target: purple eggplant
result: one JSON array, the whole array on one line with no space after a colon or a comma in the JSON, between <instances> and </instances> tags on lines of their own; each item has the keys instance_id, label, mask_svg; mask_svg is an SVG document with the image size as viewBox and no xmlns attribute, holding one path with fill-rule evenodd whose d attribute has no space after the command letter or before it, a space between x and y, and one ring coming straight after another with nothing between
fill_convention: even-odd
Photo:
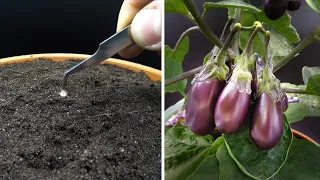
<instances>
[{"instance_id":1,"label":"purple eggplant","mask_svg":"<svg viewBox=\"0 0 320 180\"><path fill-rule=\"evenodd\" d=\"M264 10L266 15L269 19L274 20L278 19L285 13L288 6L289 0L265 0L264 3Z\"/></svg>"},{"instance_id":2,"label":"purple eggplant","mask_svg":"<svg viewBox=\"0 0 320 180\"><path fill-rule=\"evenodd\" d=\"M288 106L289 104L287 95L284 93L284 96L282 100L281 101L281 106L284 113L288 108Z\"/></svg>"},{"instance_id":3,"label":"purple eggplant","mask_svg":"<svg viewBox=\"0 0 320 180\"><path fill-rule=\"evenodd\" d=\"M236 132L241 126L243 122L246 118L247 113L250 102L250 97L251 95L245 92L240 92L238 89L236 84L232 81L230 81L225 87L221 93L217 102L214 112L214 116L215 124L219 131L220 131L225 134L230 134Z\"/></svg>"},{"instance_id":4,"label":"purple eggplant","mask_svg":"<svg viewBox=\"0 0 320 180\"><path fill-rule=\"evenodd\" d=\"M256 146L263 150L267 150L273 148L280 140L283 128L283 114L280 101L278 102L274 101L267 93L263 92L258 98L253 113L251 121L251 129L250 131L251 137Z\"/></svg>"},{"instance_id":5,"label":"purple eggplant","mask_svg":"<svg viewBox=\"0 0 320 180\"><path fill-rule=\"evenodd\" d=\"M301 0L289 0L289 1L288 5L287 10L291 11L295 11L299 9L301 5L302 1L301 3Z\"/></svg>"},{"instance_id":6,"label":"purple eggplant","mask_svg":"<svg viewBox=\"0 0 320 180\"><path fill-rule=\"evenodd\" d=\"M223 88L223 83L217 79L208 79L204 81L196 81L193 85L191 89L188 94L188 99L186 105L186 116L185 114L186 123L193 133L200 136L206 135L212 132L215 128L213 116L213 111L215 107L218 97Z\"/></svg>"}]
</instances>

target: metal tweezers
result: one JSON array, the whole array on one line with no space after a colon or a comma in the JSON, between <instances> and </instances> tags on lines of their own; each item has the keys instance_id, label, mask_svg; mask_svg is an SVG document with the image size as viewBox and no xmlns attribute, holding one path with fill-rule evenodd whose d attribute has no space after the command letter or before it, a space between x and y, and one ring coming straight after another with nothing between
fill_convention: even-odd
<instances>
[{"instance_id":1,"label":"metal tweezers","mask_svg":"<svg viewBox=\"0 0 320 180\"><path fill-rule=\"evenodd\" d=\"M131 25L129 25L119 32L110 37L101 43L100 44L98 49L93 55L86 59L81 62L75 66L71 68L64 73L62 88L62 90L65 90L67 83L68 78L70 75L75 73L88 67L98 64L103 61L117 54L118 52L134 43L134 42L131 37L130 33L130 29Z\"/></svg>"}]
</instances>

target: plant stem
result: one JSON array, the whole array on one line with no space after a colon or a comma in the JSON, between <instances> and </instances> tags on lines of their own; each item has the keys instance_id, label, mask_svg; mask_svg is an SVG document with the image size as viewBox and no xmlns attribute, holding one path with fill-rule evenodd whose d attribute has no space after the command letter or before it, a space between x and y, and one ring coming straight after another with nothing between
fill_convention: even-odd
<instances>
[{"instance_id":1,"label":"plant stem","mask_svg":"<svg viewBox=\"0 0 320 180\"><path fill-rule=\"evenodd\" d=\"M235 52L237 56L238 55L240 54L239 47L239 42L240 34L241 33L237 32L234 37L234 38L232 42L232 48ZM241 17L241 8L236 8L235 11L235 23L240 23Z\"/></svg>"},{"instance_id":2,"label":"plant stem","mask_svg":"<svg viewBox=\"0 0 320 180\"><path fill-rule=\"evenodd\" d=\"M174 57L184 37L186 37L189 33L200 30L198 26L194 26L190 28L183 32L180 37L175 46L172 53L171 57Z\"/></svg>"},{"instance_id":3,"label":"plant stem","mask_svg":"<svg viewBox=\"0 0 320 180\"><path fill-rule=\"evenodd\" d=\"M320 37L316 37L318 36L314 37L314 41L318 42L319 44L320 42Z\"/></svg>"},{"instance_id":4,"label":"plant stem","mask_svg":"<svg viewBox=\"0 0 320 180\"><path fill-rule=\"evenodd\" d=\"M275 72L281 68L281 67L287 63L297 54L301 51L307 46L313 42L316 38L315 38L320 32L320 24L318 25L317 25L315 29L305 38L292 50L289 54L280 60L279 60L277 64L274 65L274 67L273 71Z\"/></svg>"},{"instance_id":5,"label":"plant stem","mask_svg":"<svg viewBox=\"0 0 320 180\"><path fill-rule=\"evenodd\" d=\"M287 88L283 88L281 89L285 90L286 93L293 93L302 94L306 94L305 89L301 88L291 88L285 87Z\"/></svg>"},{"instance_id":6,"label":"plant stem","mask_svg":"<svg viewBox=\"0 0 320 180\"><path fill-rule=\"evenodd\" d=\"M232 29L224 42L224 43L218 54L216 60L217 58L217 63L221 65L225 64L225 57L224 59L226 52L227 54L226 50L227 51L234 36L241 28L241 27L240 23L236 23L232 28Z\"/></svg>"},{"instance_id":7,"label":"plant stem","mask_svg":"<svg viewBox=\"0 0 320 180\"><path fill-rule=\"evenodd\" d=\"M183 73L174 77L170 78L166 80L165 81L165 86L167 86L171 84L175 84L174 83L187 78L192 76L197 73L200 72L201 68L202 70L202 66L199 67L194 69L193 69L189 71Z\"/></svg>"},{"instance_id":8,"label":"plant stem","mask_svg":"<svg viewBox=\"0 0 320 180\"><path fill-rule=\"evenodd\" d=\"M264 63L263 72L263 78L264 82L265 82L269 81L270 77L270 74L272 70L271 71L269 64L272 63L268 61L272 61L268 58L268 47L270 40L270 33L268 33L270 32L266 33L265 38L265 50L263 58L263 65Z\"/></svg>"},{"instance_id":9,"label":"plant stem","mask_svg":"<svg viewBox=\"0 0 320 180\"><path fill-rule=\"evenodd\" d=\"M219 38L215 35L207 23L206 23L192 0L183 0L184 3L193 17L199 27L201 31L212 43L220 48L222 47L222 43ZM230 51L229 52L228 54L229 58L234 59L234 52Z\"/></svg>"},{"instance_id":10,"label":"plant stem","mask_svg":"<svg viewBox=\"0 0 320 180\"><path fill-rule=\"evenodd\" d=\"M183 0L184 3L192 15L198 25L200 29L204 34L212 43L216 45L220 48L222 47L222 44L218 37L215 35L209 26L204 20L197 9L197 8L192 0Z\"/></svg>"}]
</instances>

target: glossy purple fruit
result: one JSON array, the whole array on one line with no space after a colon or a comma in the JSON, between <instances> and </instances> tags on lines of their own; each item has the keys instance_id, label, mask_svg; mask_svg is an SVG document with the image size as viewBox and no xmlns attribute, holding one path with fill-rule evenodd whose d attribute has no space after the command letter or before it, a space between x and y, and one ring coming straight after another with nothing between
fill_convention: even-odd
<instances>
[{"instance_id":1,"label":"glossy purple fruit","mask_svg":"<svg viewBox=\"0 0 320 180\"><path fill-rule=\"evenodd\" d=\"M286 11L288 6L289 0L265 0L264 3L264 10L267 17L272 20L275 20L281 17Z\"/></svg>"},{"instance_id":2,"label":"glossy purple fruit","mask_svg":"<svg viewBox=\"0 0 320 180\"><path fill-rule=\"evenodd\" d=\"M288 7L286 8L290 11L295 11L299 9L301 5L301 0L289 0Z\"/></svg>"},{"instance_id":3,"label":"glossy purple fruit","mask_svg":"<svg viewBox=\"0 0 320 180\"><path fill-rule=\"evenodd\" d=\"M288 104L289 104L287 95L285 94L284 93L284 98L285 99L281 100L281 106L284 113L288 108Z\"/></svg>"},{"instance_id":4,"label":"glossy purple fruit","mask_svg":"<svg viewBox=\"0 0 320 180\"><path fill-rule=\"evenodd\" d=\"M244 92L239 92L235 83L231 81L225 87L221 93L217 102L214 113L214 118L216 127L223 133L226 134L230 134L236 132L241 126L246 117L247 114L250 101L250 97L251 95Z\"/></svg>"},{"instance_id":5,"label":"glossy purple fruit","mask_svg":"<svg viewBox=\"0 0 320 180\"><path fill-rule=\"evenodd\" d=\"M188 95L188 99L186 105L186 113L185 120L186 118L186 123L191 130L197 135L206 135L212 132L215 128L213 116L213 111L217 100L219 95L223 88L223 83L216 79L210 79L203 81L197 81L194 83Z\"/></svg>"},{"instance_id":6,"label":"glossy purple fruit","mask_svg":"<svg viewBox=\"0 0 320 180\"><path fill-rule=\"evenodd\" d=\"M252 139L256 146L263 150L267 150L272 148L279 142L281 135L283 127L283 115L281 106L281 102L275 102L268 94L264 92L259 97L255 106L252 117L251 124L251 132L250 132Z\"/></svg>"}]
</instances>

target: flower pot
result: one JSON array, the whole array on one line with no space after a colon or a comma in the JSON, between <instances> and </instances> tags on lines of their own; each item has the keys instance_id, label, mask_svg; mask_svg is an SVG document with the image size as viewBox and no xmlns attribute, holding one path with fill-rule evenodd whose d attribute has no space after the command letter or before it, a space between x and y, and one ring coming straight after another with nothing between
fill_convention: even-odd
<instances>
[{"instance_id":1,"label":"flower pot","mask_svg":"<svg viewBox=\"0 0 320 180\"><path fill-rule=\"evenodd\" d=\"M46 54L36 54L17 56L0 59L0 65L3 64L7 64L20 62L31 61L41 58L51 59L55 61L63 61L67 59L74 59L83 60L89 57L91 55L82 54L78 54L58 53L50 53ZM138 71L143 71L149 78L155 81L161 81L161 71L156 69L139 64L122 60L111 58L107 60L102 62L104 64L111 64L115 65L135 71L140 72Z\"/></svg>"},{"instance_id":2,"label":"flower pot","mask_svg":"<svg viewBox=\"0 0 320 180\"><path fill-rule=\"evenodd\" d=\"M90 55L74 54L34 54L0 59L0 142L2 142L0 150L0 165L4 173L0 175L5 179L49 179L53 178L62 179L122 179L134 179L143 177L145 179L161 179L161 173L161 107L161 71L139 64L111 58L103 62L109 66L95 66L79 72L69 77L67 89L69 95L62 98L59 94L64 71L77 62L62 62L66 60L84 60ZM148 133L152 131L152 136Z\"/></svg>"}]
</instances>

